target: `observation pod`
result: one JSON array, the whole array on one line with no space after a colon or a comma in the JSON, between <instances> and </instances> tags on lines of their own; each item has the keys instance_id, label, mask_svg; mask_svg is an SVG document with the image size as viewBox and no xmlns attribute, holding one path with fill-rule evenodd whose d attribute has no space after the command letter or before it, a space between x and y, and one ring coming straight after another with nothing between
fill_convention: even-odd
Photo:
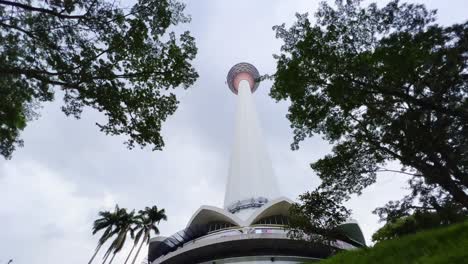
<instances>
[{"instance_id":1,"label":"observation pod","mask_svg":"<svg viewBox=\"0 0 468 264\"><path fill-rule=\"evenodd\" d=\"M280 263L300 263L318 261L329 256L336 250L346 250L366 246L361 230L355 221L348 221L338 228L347 239L335 242L332 246L291 239L288 235L289 210L294 201L281 196L276 178L261 131L252 95L259 86L259 71L251 64L243 62L235 65L229 70L227 77L228 88L237 96L236 126L233 139L233 145L227 177L224 204L224 208L203 205L195 212L188 222L186 228L169 237L158 237L151 239L148 252L148 262L155 264L202 263L206 264L239 263L253 264Z\"/></svg>"},{"instance_id":2,"label":"observation pod","mask_svg":"<svg viewBox=\"0 0 468 264\"><path fill-rule=\"evenodd\" d=\"M238 94L238 90L241 80L245 80L249 83L252 94L256 91L259 85L258 78L259 80L260 75L256 67L249 63L242 62L233 66L228 73L227 78L227 83L229 88L234 94Z\"/></svg>"}]
</instances>

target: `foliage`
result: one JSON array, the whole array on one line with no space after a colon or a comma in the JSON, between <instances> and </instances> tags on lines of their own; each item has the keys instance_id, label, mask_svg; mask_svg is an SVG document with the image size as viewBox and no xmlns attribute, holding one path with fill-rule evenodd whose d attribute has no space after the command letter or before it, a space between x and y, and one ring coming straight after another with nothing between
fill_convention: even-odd
<instances>
[{"instance_id":1,"label":"foliage","mask_svg":"<svg viewBox=\"0 0 468 264\"><path fill-rule=\"evenodd\" d=\"M306 239L312 242L330 244L337 240L347 240L347 238L335 228L350 216L350 211L339 203L340 199L330 192L316 190L300 195L299 199L302 203L296 203L291 206L290 211L289 227L290 229L289 236L294 239Z\"/></svg>"},{"instance_id":2,"label":"foliage","mask_svg":"<svg viewBox=\"0 0 468 264\"><path fill-rule=\"evenodd\" d=\"M441 213L422 211L417 211L412 215L399 218L393 221L389 221L372 235L372 240L375 242L379 242L400 237L406 235L416 233L421 231L464 221L468 218L466 211L445 210L445 214Z\"/></svg>"},{"instance_id":3,"label":"foliage","mask_svg":"<svg viewBox=\"0 0 468 264\"><path fill-rule=\"evenodd\" d=\"M95 252L89 262L91 264L103 244L108 240L114 237L103 257L104 259L103 264L107 261L108 257L112 254L112 257L108 263L112 262L116 254L120 252L124 246L128 235L134 240L132 248L124 262L127 263L135 247L139 242L140 238L142 241L138 250L134 257L133 264L135 262L144 243L148 244L150 240L152 230L154 234L159 234L159 230L157 226L161 220L168 220L164 209L158 210L157 206L147 207L135 214L135 210L128 212L126 208L121 208L116 204L114 212L104 211L99 212L99 218L94 221L93 228L93 235L103 230L104 231L99 240Z\"/></svg>"},{"instance_id":4,"label":"foliage","mask_svg":"<svg viewBox=\"0 0 468 264\"><path fill-rule=\"evenodd\" d=\"M287 116L294 131L293 149L297 149L301 141L318 133L333 145L333 153L325 156L311 165L322 181L317 192L332 193L338 202L344 202L373 183L380 172L391 171L409 178L410 194L401 201L391 202L381 209L382 215L392 214L407 215L413 213L416 206L436 210L453 204L468 208L468 103L468 23L456 24L446 27L434 24L436 11L427 10L423 5L400 3L395 0L380 8L375 3L362 8L359 0L337 1L335 7L322 3L315 17L317 21L313 25L306 14L297 14L297 21L288 29L285 25L275 26L277 37L284 41L280 55L275 55L277 66L271 96L277 100L290 100L291 105ZM311 210L317 201L305 197L301 215L311 217ZM388 164L401 163L401 169L393 170Z\"/></svg>"},{"instance_id":5,"label":"foliage","mask_svg":"<svg viewBox=\"0 0 468 264\"><path fill-rule=\"evenodd\" d=\"M468 251L465 249L468 248L468 222L463 223L428 231L419 232L419 233L379 243L373 247L349 251L343 251L336 255L328 259L321 261L321 263L328 264L342 263L353 264L367 264L380 263L384 264L403 263L423 263L427 264L444 263L465 263L468 256Z\"/></svg>"},{"instance_id":6,"label":"foliage","mask_svg":"<svg viewBox=\"0 0 468 264\"><path fill-rule=\"evenodd\" d=\"M117 204L113 213L109 211L100 211L98 215L101 218L96 219L93 224L92 233L94 235L99 232L103 230L104 231L98 241L98 244L93 255L88 263L91 264L97 254L104 243L113 236L116 232L115 230L118 228L121 216L124 212L122 208L121 210Z\"/></svg>"},{"instance_id":7,"label":"foliage","mask_svg":"<svg viewBox=\"0 0 468 264\"><path fill-rule=\"evenodd\" d=\"M129 149L138 144L143 147L149 144L155 150L160 150L164 144L160 134L162 122L175 111L178 103L175 95L167 90L181 86L186 88L193 84L198 76L191 64L197 52L193 37L186 31L179 35L169 31L170 27L191 20L183 14L185 6L175 0L163 0L159 1L139 0L131 8L119 7L113 1L99 0L48 1L0 0L0 155L10 159L15 147L23 145L19 135L29 121L38 115L37 108L44 102L54 100L54 93L60 90L64 97L63 113L79 118L84 107L93 108L107 116L107 123L96 123L102 132L112 135L126 135Z\"/></svg>"},{"instance_id":8,"label":"foliage","mask_svg":"<svg viewBox=\"0 0 468 264\"><path fill-rule=\"evenodd\" d=\"M127 238L127 236L129 233L133 239L132 225L134 225L136 221L135 215L135 211L127 212L127 209L121 208L115 212L117 220L115 227L111 232L110 237L116 236L112 242L108 249L104 255L104 263L107 258L111 254L113 255L109 263L111 263L117 253L118 253L122 250Z\"/></svg>"},{"instance_id":9,"label":"foliage","mask_svg":"<svg viewBox=\"0 0 468 264\"><path fill-rule=\"evenodd\" d=\"M135 236L134 245L138 243L140 238L142 238L141 243L133 259L132 264L135 264L137 258L142 247L144 243L149 244L152 230L156 235L160 233L157 225L162 220L166 221L167 217L164 209L158 210L157 206L150 207L146 207L145 210L139 210L138 220L136 226L133 230L138 230ZM130 257L131 251L129 255Z\"/></svg>"}]
</instances>

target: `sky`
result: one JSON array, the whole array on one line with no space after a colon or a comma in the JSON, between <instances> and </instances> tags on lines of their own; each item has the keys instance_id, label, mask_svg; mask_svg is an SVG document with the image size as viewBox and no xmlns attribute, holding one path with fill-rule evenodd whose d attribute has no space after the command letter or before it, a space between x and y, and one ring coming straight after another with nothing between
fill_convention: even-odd
<instances>
[{"instance_id":1,"label":"sky","mask_svg":"<svg viewBox=\"0 0 468 264\"><path fill-rule=\"evenodd\" d=\"M96 245L97 237L91 236L91 226L99 211L112 209L117 202L122 207L139 210L153 205L166 209L169 221L160 224L161 235L168 236L184 228L193 213L202 205L212 205L222 207L230 152L233 142L234 128L235 96L229 91L225 82L226 75L231 66L243 60L254 64L261 73L274 73L276 63L271 54L279 53L281 41L275 38L272 26L284 23L291 26L296 12L314 14L319 1L311 0L235 0L187 0L186 13L192 15L192 23L179 26L177 30L190 30L196 41L199 51L194 65L201 77L190 89L178 91L179 107L163 126L163 135L166 145L163 151L153 152L149 149L128 150L122 143L126 138L106 136L93 124L104 117L95 111L85 110L80 120L68 118L60 111L61 99L44 105L39 119L28 124L22 135L26 146L17 150L11 160L0 159L0 224L3 228L0 237L0 264L12 259L17 263L79 264L88 262ZM296 200L298 195L317 186L320 181L308 165L331 151L331 146L318 136L305 140L298 151L291 151L292 133L287 118L288 102L276 102L268 96L272 82L262 82L254 97L265 140L283 196ZM406 177L388 172L380 176L378 182L348 203L367 240L382 225L371 211L390 200L399 199L408 191L404 189ZM466 21L468 12L468 3L464 0L438 1L411 1L425 3L427 7L438 10L438 23L446 25ZM126 250L116 258L115 263L123 262ZM147 254L144 247L140 258Z\"/></svg>"}]
</instances>

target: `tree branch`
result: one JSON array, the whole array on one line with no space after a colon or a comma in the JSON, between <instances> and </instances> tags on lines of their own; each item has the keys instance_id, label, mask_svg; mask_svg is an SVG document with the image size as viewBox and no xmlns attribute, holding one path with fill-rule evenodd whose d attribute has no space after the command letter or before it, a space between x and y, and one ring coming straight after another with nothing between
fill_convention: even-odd
<instances>
[{"instance_id":1,"label":"tree branch","mask_svg":"<svg viewBox=\"0 0 468 264\"><path fill-rule=\"evenodd\" d=\"M41 8L39 7L35 7L28 5L20 3L2 0L0 0L0 4L17 7L26 10L35 12L39 12L49 14L58 17L62 19L80 19L85 17L85 15L66 15L62 14L50 9Z\"/></svg>"},{"instance_id":2,"label":"tree branch","mask_svg":"<svg viewBox=\"0 0 468 264\"><path fill-rule=\"evenodd\" d=\"M27 31L19 27L4 23L0 22L0 26L6 27L9 28L14 29L21 32L25 34L31 38L37 38L29 31Z\"/></svg>"},{"instance_id":3,"label":"tree branch","mask_svg":"<svg viewBox=\"0 0 468 264\"><path fill-rule=\"evenodd\" d=\"M150 72L136 72L124 74L119 74L111 75L107 77L99 76L95 76L91 78L94 79L99 79L104 80L117 78L124 79L139 77L143 75L150 75L159 74L163 74L163 72L156 72L152 71Z\"/></svg>"},{"instance_id":4,"label":"tree branch","mask_svg":"<svg viewBox=\"0 0 468 264\"><path fill-rule=\"evenodd\" d=\"M78 89L80 89L79 88L78 84L74 84L60 81L51 79L45 76L46 75L53 76L57 76L63 73L60 73L50 72L42 70L24 69L13 68L7 69L1 69L0 67L0 73L3 74L24 75L27 77L36 79L37 80L47 83L55 85L59 85L67 88Z\"/></svg>"},{"instance_id":5,"label":"tree branch","mask_svg":"<svg viewBox=\"0 0 468 264\"><path fill-rule=\"evenodd\" d=\"M357 80L353 78L349 78L347 79L362 87L361 91L372 94L387 94L413 103L427 110L432 110L439 111L446 114L460 117L464 120L468 120L468 110L464 111L463 110L459 111L442 107L414 97L409 95L405 93L401 93L396 91L391 91L387 89L382 90L376 85L374 85ZM375 90L369 89L369 87L376 87L379 89Z\"/></svg>"},{"instance_id":6,"label":"tree branch","mask_svg":"<svg viewBox=\"0 0 468 264\"><path fill-rule=\"evenodd\" d=\"M66 85L68 83L47 79L42 79L46 77L40 75L54 76L58 76L64 74L76 74L72 72L51 72L43 70L30 69L12 68L0 68L0 74L12 74L17 75L21 74L32 77L37 79L40 77L42 81L46 81L52 84ZM133 72L135 73L121 74L115 74L107 76L92 76L91 79L96 80L110 80L118 78L123 79L133 78L138 77L149 74L151 75L156 74L162 74L162 72ZM107 51L104 51L97 56L98 57L105 53ZM80 68L82 65L79 67L75 67L74 69ZM73 87L76 88L78 87Z\"/></svg>"},{"instance_id":7,"label":"tree branch","mask_svg":"<svg viewBox=\"0 0 468 264\"><path fill-rule=\"evenodd\" d=\"M64 73L55 72L51 72L43 70L28 69L14 68L0 68L0 73L5 74L15 74L34 75L41 74L53 76L57 76Z\"/></svg>"},{"instance_id":8,"label":"tree branch","mask_svg":"<svg viewBox=\"0 0 468 264\"><path fill-rule=\"evenodd\" d=\"M421 177L425 175L420 174L416 174L408 173L403 171L387 169L383 168L379 168L381 169L376 170L376 172L394 172L408 175L417 177Z\"/></svg>"}]
</instances>

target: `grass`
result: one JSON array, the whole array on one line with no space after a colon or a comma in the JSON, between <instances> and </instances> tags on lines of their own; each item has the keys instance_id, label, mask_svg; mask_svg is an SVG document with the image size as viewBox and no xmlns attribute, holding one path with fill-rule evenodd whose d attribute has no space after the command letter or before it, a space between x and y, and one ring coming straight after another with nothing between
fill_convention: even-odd
<instances>
[{"instance_id":1,"label":"grass","mask_svg":"<svg viewBox=\"0 0 468 264\"><path fill-rule=\"evenodd\" d=\"M422 232L396 239L382 242L377 244L371 248L342 252L330 258L319 262L322 264L358 264L374 263L383 264L391 264L422 263L426 264L445 263L468 263L468 221L463 223L450 226Z\"/></svg>"}]
</instances>

